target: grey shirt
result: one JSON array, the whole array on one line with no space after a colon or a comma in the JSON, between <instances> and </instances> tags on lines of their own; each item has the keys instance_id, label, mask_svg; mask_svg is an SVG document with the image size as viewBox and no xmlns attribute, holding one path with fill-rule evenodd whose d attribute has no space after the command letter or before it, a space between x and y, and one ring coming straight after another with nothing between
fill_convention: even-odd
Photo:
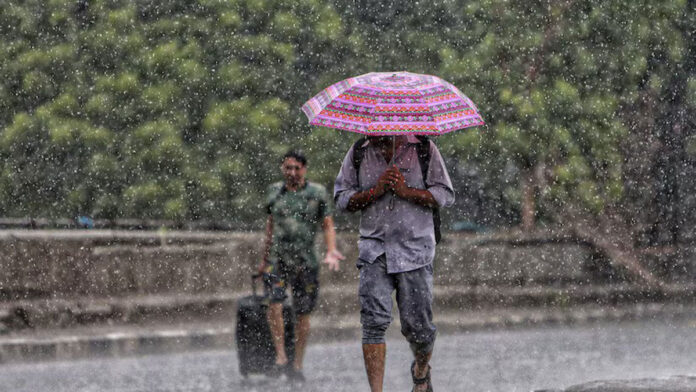
<instances>
[{"instance_id":1,"label":"grey shirt","mask_svg":"<svg viewBox=\"0 0 696 392\"><path fill-rule=\"evenodd\" d=\"M388 192L378 200L361 211L359 250L359 258L370 263L383 253L387 256L387 273L398 273L417 269L432 263L435 252L435 242L432 209L406 201ZM414 135L407 135L406 142L397 149L394 162L404 176L408 187L429 190L440 207L448 207L454 203L454 193L450 179L440 153L434 143L430 142L430 160L427 175L427 185L423 182L420 164L417 154L417 144L421 142ZM375 186L379 178L388 168L388 164L379 150L368 141L364 144L365 149L360 168L359 185L353 163L353 148L349 150L344 160L334 186L334 200L338 210L345 211L351 198L355 193L369 189ZM390 198L394 198L393 209L389 210Z\"/></svg>"}]
</instances>

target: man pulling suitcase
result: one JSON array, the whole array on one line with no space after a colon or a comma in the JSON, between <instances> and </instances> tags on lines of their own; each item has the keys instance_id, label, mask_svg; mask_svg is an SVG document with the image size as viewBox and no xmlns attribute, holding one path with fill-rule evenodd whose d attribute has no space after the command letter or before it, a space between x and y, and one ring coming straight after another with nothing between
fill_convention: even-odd
<instances>
[{"instance_id":1,"label":"man pulling suitcase","mask_svg":"<svg viewBox=\"0 0 696 392\"><path fill-rule=\"evenodd\" d=\"M289 151L283 156L281 170L286 181L275 183L269 187L266 207L268 214L266 229L266 239L263 257L258 269L263 278L268 304L267 316L276 356L275 362L276 372L285 372L290 380L302 382L305 378L302 369L304 354L310 327L310 314L315 308L318 296L319 284L318 278L319 266L314 250L315 237L319 227L323 229L327 250L324 262L332 270L339 270L339 261L345 258L336 248L334 225L332 215L331 198L324 187L306 180L307 159L300 151ZM283 303L287 297L286 290L289 285L292 292L292 302L296 318L294 342L294 358L291 363L286 350Z\"/></svg>"}]
</instances>

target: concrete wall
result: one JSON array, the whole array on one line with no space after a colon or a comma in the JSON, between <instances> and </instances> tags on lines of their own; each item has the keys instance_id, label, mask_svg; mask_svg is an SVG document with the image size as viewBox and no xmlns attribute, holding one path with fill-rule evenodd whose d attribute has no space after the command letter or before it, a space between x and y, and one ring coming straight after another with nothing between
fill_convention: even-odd
<instances>
[{"instance_id":1,"label":"concrete wall","mask_svg":"<svg viewBox=\"0 0 696 392\"><path fill-rule=\"evenodd\" d=\"M263 240L262 233L139 232L125 231L46 231L15 230L0 232L0 300L48 297L54 298L82 296L99 297L184 293L240 292L250 289L249 277L260 256ZM491 236L470 236L451 234L445 236L438 248L435 270L437 284L460 286L559 284L585 282L598 279L596 256L589 247L573 243L552 243L529 245L514 245ZM357 255L357 234L343 233L338 236L339 247L347 258L340 273L322 270L322 284L354 283L357 275L354 265ZM318 238L317 247L321 255L324 248L322 238Z\"/></svg>"}]
</instances>

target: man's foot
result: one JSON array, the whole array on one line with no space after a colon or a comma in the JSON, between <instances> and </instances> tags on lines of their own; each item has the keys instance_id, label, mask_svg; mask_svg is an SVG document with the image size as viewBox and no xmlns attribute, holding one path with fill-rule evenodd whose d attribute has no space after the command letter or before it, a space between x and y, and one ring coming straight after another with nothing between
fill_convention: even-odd
<instances>
[{"instance_id":1,"label":"man's foot","mask_svg":"<svg viewBox=\"0 0 696 392\"><path fill-rule=\"evenodd\" d=\"M416 362L414 361L411 366L411 370L412 380L414 384L413 392L433 392L430 372L431 368L429 364L425 376L417 377L416 366ZM422 373L423 372L417 372Z\"/></svg>"},{"instance_id":2,"label":"man's foot","mask_svg":"<svg viewBox=\"0 0 696 392\"><path fill-rule=\"evenodd\" d=\"M305 382L306 380L302 370L295 369L295 368L291 366L287 368L287 373L286 373L289 381L293 383L300 384Z\"/></svg>"},{"instance_id":3,"label":"man's foot","mask_svg":"<svg viewBox=\"0 0 696 392\"><path fill-rule=\"evenodd\" d=\"M288 363L281 364L277 363L275 363L269 370L267 374L268 374L268 376L276 378L277 377L281 377L282 375L286 375L288 374L288 370L290 367Z\"/></svg>"}]
</instances>

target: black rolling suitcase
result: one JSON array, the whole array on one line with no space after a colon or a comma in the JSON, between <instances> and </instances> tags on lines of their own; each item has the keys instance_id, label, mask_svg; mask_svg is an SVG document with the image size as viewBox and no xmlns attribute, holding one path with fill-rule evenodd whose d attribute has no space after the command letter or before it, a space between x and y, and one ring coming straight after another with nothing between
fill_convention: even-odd
<instances>
[{"instance_id":1,"label":"black rolling suitcase","mask_svg":"<svg viewBox=\"0 0 696 392\"><path fill-rule=\"evenodd\" d=\"M236 340L240 374L245 377L251 374L267 374L274 366L276 357L271 334L266 315L267 306L263 304L263 296L257 295L256 282L252 276L252 283L253 295L241 298L238 303L236 331ZM292 307L286 303L283 307L283 316L285 324L285 345L286 353L291 363L294 357L294 334L295 316Z\"/></svg>"}]
</instances>

